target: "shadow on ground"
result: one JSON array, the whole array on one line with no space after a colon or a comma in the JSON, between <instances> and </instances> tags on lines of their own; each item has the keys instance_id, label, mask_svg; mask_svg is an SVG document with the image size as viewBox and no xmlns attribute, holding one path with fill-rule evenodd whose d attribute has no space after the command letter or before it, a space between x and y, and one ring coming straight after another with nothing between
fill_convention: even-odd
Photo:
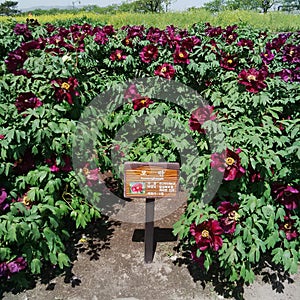
<instances>
[{"instance_id":1,"label":"shadow on ground","mask_svg":"<svg viewBox=\"0 0 300 300\"><path fill-rule=\"evenodd\" d=\"M229 282L228 277L230 276L226 276L225 272L220 271L221 269L218 264L214 263L208 271L203 270L198 264L191 260L189 252L184 252L183 256L174 261L174 264L180 266L186 266L195 283L199 282L204 290L208 284L212 284L215 292L225 298L244 299L245 287L249 287L249 284L242 281L242 280L236 283ZM261 260L261 261L254 270L255 276L260 276L263 283L271 285L272 290L276 292L276 294L283 294L285 289L285 284L290 284L294 282L289 273L284 271L283 267L272 263L270 255L266 255ZM178 247L174 250L179 251Z\"/></svg>"},{"instance_id":2,"label":"shadow on ground","mask_svg":"<svg viewBox=\"0 0 300 300\"><path fill-rule=\"evenodd\" d=\"M70 238L66 244L66 253L69 257L71 261L70 266L61 270L50 264L45 263L39 276L29 275L26 277L16 274L13 282L6 281L4 285L0 281L0 298L2 298L5 293L18 294L26 290L36 289L37 283L40 283L46 286L46 290L50 291L55 289L55 283L50 283L53 279L59 276L63 276L65 284L69 284L73 287L80 285L81 281L73 272L74 261L77 261L78 255L83 253L89 256L90 260L98 260L103 250L110 249L110 241L115 230L114 227L119 226L121 223L114 221L108 221L108 218L103 217L102 219L92 222L84 229L75 229L75 224L69 224L72 233Z\"/></svg>"}]
</instances>

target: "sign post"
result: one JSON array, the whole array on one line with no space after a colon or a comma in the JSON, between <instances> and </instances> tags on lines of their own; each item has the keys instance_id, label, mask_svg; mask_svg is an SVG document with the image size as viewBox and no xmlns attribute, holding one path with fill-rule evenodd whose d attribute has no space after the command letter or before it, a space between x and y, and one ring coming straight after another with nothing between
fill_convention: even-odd
<instances>
[{"instance_id":1,"label":"sign post","mask_svg":"<svg viewBox=\"0 0 300 300\"><path fill-rule=\"evenodd\" d=\"M145 263L150 263L153 261L154 251L154 218L155 198L176 197L178 193L179 169L179 163L151 163L129 162L125 162L124 167L124 198L146 198L145 225L145 237L144 235L145 248L144 257Z\"/></svg>"}]
</instances>

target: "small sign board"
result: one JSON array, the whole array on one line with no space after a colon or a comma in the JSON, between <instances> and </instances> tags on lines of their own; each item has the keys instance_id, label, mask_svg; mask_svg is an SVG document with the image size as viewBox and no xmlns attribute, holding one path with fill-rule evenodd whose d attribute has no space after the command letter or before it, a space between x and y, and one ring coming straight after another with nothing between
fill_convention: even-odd
<instances>
[{"instance_id":1,"label":"small sign board","mask_svg":"<svg viewBox=\"0 0 300 300\"><path fill-rule=\"evenodd\" d=\"M173 197L177 196L178 191L179 171L179 163L155 163L125 162L124 167L124 198L150 198Z\"/></svg>"}]
</instances>

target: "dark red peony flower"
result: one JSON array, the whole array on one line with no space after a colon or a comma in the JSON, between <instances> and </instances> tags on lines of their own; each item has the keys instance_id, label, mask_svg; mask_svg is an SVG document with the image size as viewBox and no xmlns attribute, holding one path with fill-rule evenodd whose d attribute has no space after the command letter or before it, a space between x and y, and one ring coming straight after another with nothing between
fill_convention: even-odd
<instances>
[{"instance_id":1,"label":"dark red peony flower","mask_svg":"<svg viewBox=\"0 0 300 300\"><path fill-rule=\"evenodd\" d=\"M289 241L297 238L299 235L298 231L293 226L295 222L290 218L290 214L289 214L285 216L284 215L284 220L283 222L279 222L279 230L281 230L285 232L286 238Z\"/></svg>"},{"instance_id":2,"label":"dark red peony flower","mask_svg":"<svg viewBox=\"0 0 300 300\"><path fill-rule=\"evenodd\" d=\"M35 168L35 159L31 151L30 150L26 150L22 158L20 158L16 161L14 163L14 170L18 175L21 174L25 174L29 172L31 170Z\"/></svg>"},{"instance_id":3,"label":"dark red peony flower","mask_svg":"<svg viewBox=\"0 0 300 300\"><path fill-rule=\"evenodd\" d=\"M59 159L53 154L51 157L51 158L46 159L46 162L50 168L51 172L53 172L53 173L62 171L63 172L69 172L72 170L71 157L65 154L62 154L61 158Z\"/></svg>"},{"instance_id":4,"label":"dark red peony flower","mask_svg":"<svg viewBox=\"0 0 300 300\"><path fill-rule=\"evenodd\" d=\"M237 60L236 56L228 54L223 54L220 61L220 66L225 69L228 70L235 70L235 68L237 65Z\"/></svg>"},{"instance_id":5,"label":"dark red peony flower","mask_svg":"<svg viewBox=\"0 0 300 300\"><path fill-rule=\"evenodd\" d=\"M5 59L5 63L9 72L13 73L14 75L18 75L17 72L21 70L22 70L24 62L26 61L28 57L26 53L23 49L19 48L9 53L8 52L8 56L6 60Z\"/></svg>"},{"instance_id":6,"label":"dark red peony flower","mask_svg":"<svg viewBox=\"0 0 300 300\"><path fill-rule=\"evenodd\" d=\"M278 183L274 183L272 187L272 191L273 195L278 202L284 205L286 209L290 210L294 210L295 209L299 206L300 200L300 189L291 186Z\"/></svg>"},{"instance_id":7,"label":"dark red peony flower","mask_svg":"<svg viewBox=\"0 0 300 300\"><path fill-rule=\"evenodd\" d=\"M0 140L3 140L5 137L6 136L1 134L0 136Z\"/></svg>"},{"instance_id":8,"label":"dark red peony flower","mask_svg":"<svg viewBox=\"0 0 300 300\"><path fill-rule=\"evenodd\" d=\"M131 38L127 37L126 37L122 40L122 44L125 46L132 48L133 47L133 43Z\"/></svg>"},{"instance_id":9,"label":"dark red peony flower","mask_svg":"<svg viewBox=\"0 0 300 300\"><path fill-rule=\"evenodd\" d=\"M94 36L94 41L98 44L104 45L105 44L108 42L108 37L106 33L102 30L100 30L96 32Z\"/></svg>"},{"instance_id":10,"label":"dark red peony flower","mask_svg":"<svg viewBox=\"0 0 300 300\"><path fill-rule=\"evenodd\" d=\"M141 97L143 98L139 98L133 99L133 108L135 111L139 110L143 108L148 108L150 104L152 104L154 101L147 97Z\"/></svg>"},{"instance_id":11,"label":"dark red peony flower","mask_svg":"<svg viewBox=\"0 0 300 300\"><path fill-rule=\"evenodd\" d=\"M35 108L42 106L43 103L36 97L36 95L31 92L27 92L25 93L21 93L16 100L15 105L18 111L18 113L21 113L30 108L34 109Z\"/></svg>"},{"instance_id":12,"label":"dark red peony flower","mask_svg":"<svg viewBox=\"0 0 300 300\"><path fill-rule=\"evenodd\" d=\"M206 121L211 120L213 120L212 121L216 119L216 114L214 114L214 107L209 105L205 105L205 106L199 108L192 112L192 114L189 120L189 126L191 130L197 131L200 133L205 133L205 129L202 128L202 126Z\"/></svg>"},{"instance_id":13,"label":"dark red peony flower","mask_svg":"<svg viewBox=\"0 0 300 300\"><path fill-rule=\"evenodd\" d=\"M158 48L155 46L150 44L144 47L143 48L139 55L141 59L144 63L150 63L152 61L157 59L158 57Z\"/></svg>"},{"instance_id":14,"label":"dark red peony flower","mask_svg":"<svg viewBox=\"0 0 300 300\"><path fill-rule=\"evenodd\" d=\"M3 277L7 277L8 279L15 273L17 273L25 269L26 269L27 265L25 258L21 257L17 257L17 258L13 260L10 262L4 262L0 263L0 278Z\"/></svg>"},{"instance_id":15,"label":"dark red peony flower","mask_svg":"<svg viewBox=\"0 0 300 300\"><path fill-rule=\"evenodd\" d=\"M210 37L216 37L221 35L223 31L221 27L220 26L218 27L214 27L212 26L208 23L206 23L207 28L205 30L206 35Z\"/></svg>"},{"instance_id":16,"label":"dark red peony flower","mask_svg":"<svg viewBox=\"0 0 300 300\"><path fill-rule=\"evenodd\" d=\"M176 49L174 53L173 54L174 63L177 64L181 64L179 63L185 64L189 64L190 62L189 58L188 60L189 55L187 51L183 49L179 48L181 47L176 47Z\"/></svg>"},{"instance_id":17,"label":"dark red peony flower","mask_svg":"<svg viewBox=\"0 0 300 300\"><path fill-rule=\"evenodd\" d=\"M60 102L64 100L66 100L69 104L73 104L73 97L78 96L79 96L79 92L75 90L78 85L78 81L75 77L71 77L67 79L59 78L61 79L52 80L51 83L55 91L55 95L57 100Z\"/></svg>"},{"instance_id":18,"label":"dark red peony flower","mask_svg":"<svg viewBox=\"0 0 300 300\"><path fill-rule=\"evenodd\" d=\"M133 26L124 26L120 29L125 30L127 30L127 36L130 38L134 38L136 37L143 38L144 34L145 28L143 25L139 26L140 25L135 25Z\"/></svg>"},{"instance_id":19,"label":"dark red peony flower","mask_svg":"<svg viewBox=\"0 0 300 300\"><path fill-rule=\"evenodd\" d=\"M90 165L88 164L86 164L82 169L82 173L83 173L87 180L87 184L88 186L92 186L97 183L99 182L100 178L100 173L98 168L92 169L90 169Z\"/></svg>"},{"instance_id":20,"label":"dark red peony flower","mask_svg":"<svg viewBox=\"0 0 300 300\"><path fill-rule=\"evenodd\" d=\"M0 191L0 212L3 211L7 210L9 208L9 204L6 201L7 197L7 193L5 189L3 188L1 188Z\"/></svg>"},{"instance_id":21,"label":"dark red peony flower","mask_svg":"<svg viewBox=\"0 0 300 300\"><path fill-rule=\"evenodd\" d=\"M262 61L266 64L268 64L273 60L275 56L274 55L271 51L272 50L266 49L266 51L265 52L260 54L261 58L262 56Z\"/></svg>"},{"instance_id":22,"label":"dark red peony flower","mask_svg":"<svg viewBox=\"0 0 300 300\"><path fill-rule=\"evenodd\" d=\"M172 79L174 77L175 73L175 69L171 64L165 63L159 66L158 66L154 72L155 75L160 76L167 79Z\"/></svg>"},{"instance_id":23,"label":"dark red peony flower","mask_svg":"<svg viewBox=\"0 0 300 300\"><path fill-rule=\"evenodd\" d=\"M12 261L8 263L7 262L7 267L9 274L7 275L8 277L9 278L12 274L17 273L25 269L26 269L27 265L26 259L22 257L18 257Z\"/></svg>"},{"instance_id":24,"label":"dark red peony flower","mask_svg":"<svg viewBox=\"0 0 300 300\"><path fill-rule=\"evenodd\" d=\"M247 47L251 50L253 49L254 45L254 44L252 40L241 38L243 39L240 39L237 43L237 45L243 47Z\"/></svg>"},{"instance_id":25,"label":"dark red peony flower","mask_svg":"<svg viewBox=\"0 0 300 300\"><path fill-rule=\"evenodd\" d=\"M249 175L250 182L252 182L252 183L261 181L262 179L260 172L257 171L253 169L252 165L250 163L248 167Z\"/></svg>"},{"instance_id":26,"label":"dark red peony flower","mask_svg":"<svg viewBox=\"0 0 300 300\"><path fill-rule=\"evenodd\" d=\"M238 77L239 79L239 83L245 85L247 91L253 93L257 93L261 90L265 88L267 86L265 82L264 82L268 74L268 73L265 69L257 70L253 68L252 68L248 70L243 70L239 73Z\"/></svg>"},{"instance_id":27,"label":"dark red peony flower","mask_svg":"<svg viewBox=\"0 0 300 300\"><path fill-rule=\"evenodd\" d=\"M195 241L198 248L202 251L207 250L205 249L211 248L215 251L217 251L222 247L223 241L220 235L224 232L220 225L218 221L210 219L210 220L202 222L201 224L197 225L195 223L191 224L190 228L190 232L192 236L194 236Z\"/></svg>"},{"instance_id":28,"label":"dark red peony flower","mask_svg":"<svg viewBox=\"0 0 300 300\"><path fill-rule=\"evenodd\" d=\"M160 41L162 34L163 36L163 31L158 28L150 27L147 33L146 39L150 41L152 43L158 44Z\"/></svg>"},{"instance_id":29,"label":"dark red peony flower","mask_svg":"<svg viewBox=\"0 0 300 300\"><path fill-rule=\"evenodd\" d=\"M124 95L124 99L129 100L127 99L132 99L133 107L135 111L139 110L145 107L146 108L148 108L151 103L155 102L148 97L147 96L143 96L139 93L138 92L135 84L131 84L127 90L126 90Z\"/></svg>"},{"instance_id":30,"label":"dark red peony flower","mask_svg":"<svg viewBox=\"0 0 300 300\"><path fill-rule=\"evenodd\" d=\"M278 72L279 77L280 76L282 80L286 82L291 81L291 82L295 81L292 79L294 79L293 72L291 69L283 69L282 71Z\"/></svg>"},{"instance_id":31,"label":"dark red peony flower","mask_svg":"<svg viewBox=\"0 0 300 300\"><path fill-rule=\"evenodd\" d=\"M19 24L19 23L15 25L14 29L14 33L17 35L22 35L26 38L28 39L32 39L32 34L30 30L29 29L27 24Z\"/></svg>"},{"instance_id":32,"label":"dark red peony flower","mask_svg":"<svg viewBox=\"0 0 300 300\"><path fill-rule=\"evenodd\" d=\"M232 234L234 233L236 228L236 224L240 216L237 212L239 208L239 204L236 203L232 204L227 201L223 201L225 202L221 202L219 208L218 206L218 211L223 215L220 219L220 223L222 228L225 234L226 233Z\"/></svg>"},{"instance_id":33,"label":"dark red peony flower","mask_svg":"<svg viewBox=\"0 0 300 300\"><path fill-rule=\"evenodd\" d=\"M237 25L232 25L234 26L227 26L222 35L225 39L228 44L231 44L237 39L238 35L236 32L233 31L237 28Z\"/></svg>"},{"instance_id":34,"label":"dark red peony flower","mask_svg":"<svg viewBox=\"0 0 300 300\"><path fill-rule=\"evenodd\" d=\"M300 46L298 45L286 44L283 49L283 53L282 60L291 64L298 63L300 62Z\"/></svg>"},{"instance_id":35,"label":"dark red peony flower","mask_svg":"<svg viewBox=\"0 0 300 300\"><path fill-rule=\"evenodd\" d=\"M192 51L194 47L201 44L201 40L195 36L191 36L193 37L189 37L182 40L181 45L182 48L187 50L188 51Z\"/></svg>"},{"instance_id":36,"label":"dark red peony flower","mask_svg":"<svg viewBox=\"0 0 300 300\"><path fill-rule=\"evenodd\" d=\"M111 53L110 58L113 61L120 61L125 60L127 56L124 53L123 55L123 50L118 49L116 50L115 51Z\"/></svg>"},{"instance_id":37,"label":"dark red peony flower","mask_svg":"<svg viewBox=\"0 0 300 300\"><path fill-rule=\"evenodd\" d=\"M225 152L219 153L213 153L211 156L211 167L218 170L218 171L223 173L224 171L224 180L229 181L234 180L241 177L246 173L245 169L241 166L240 162L240 158L238 154L241 152L241 149L238 149L234 152L230 150L227 148Z\"/></svg>"}]
</instances>

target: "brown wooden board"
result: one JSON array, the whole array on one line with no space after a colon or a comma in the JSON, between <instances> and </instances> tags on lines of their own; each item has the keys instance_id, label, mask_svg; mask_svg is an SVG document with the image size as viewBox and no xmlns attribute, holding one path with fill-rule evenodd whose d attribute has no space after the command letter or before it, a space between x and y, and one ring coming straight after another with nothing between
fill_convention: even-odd
<instances>
[{"instance_id":1,"label":"brown wooden board","mask_svg":"<svg viewBox=\"0 0 300 300\"><path fill-rule=\"evenodd\" d=\"M172 197L176 197L178 192L179 170L179 163L155 163L125 162L124 167L124 198L151 198Z\"/></svg>"}]
</instances>

